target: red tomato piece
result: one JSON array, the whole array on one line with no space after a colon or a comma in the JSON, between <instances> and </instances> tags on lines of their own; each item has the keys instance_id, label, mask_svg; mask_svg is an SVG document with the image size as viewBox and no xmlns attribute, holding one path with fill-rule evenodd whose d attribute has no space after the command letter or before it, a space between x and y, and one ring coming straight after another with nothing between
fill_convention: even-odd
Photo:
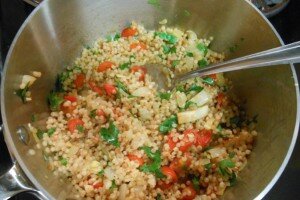
<instances>
[{"instance_id":1,"label":"red tomato piece","mask_svg":"<svg viewBox=\"0 0 300 200\"><path fill-rule=\"evenodd\" d=\"M225 96L224 93L218 93L216 100L217 100L217 104L218 106L222 106L224 104L224 100Z\"/></svg>"},{"instance_id":2,"label":"red tomato piece","mask_svg":"<svg viewBox=\"0 0 300 200\"><path fill-rule=\"evenodd\" d=\"M79 127L80 125L83 126L84 124L84 123L81 119L75 118L73 119L71 119L69 120L67 126L68 124L68 128L71 133L75 131L78 125Z\"/></svg>"},{"instance_id":3,"label":"red tomato piece","mask_svg":"<svg viewBox=\"0 0 300 200\"><path fill-rule=\"evenodd\" d=\"M172 135L168 135L168 139L167 144L168 144L171 151L176 147L177 142L174 142L172 137L170 136Z\"/></svg>"},{"instance_id":4,"label":"red tomato piece","mask_svg":"<svg viewBox=\"0 0 300 200\"><path fill-rule=\"evenodd\" d=\"M116 64L110 61L105 61L101 63L100 63L97 69L98 72L103 72L107 70L108 69L112 68L113 64L114 65Z\"/></svg>"},{"instance_id":5,"label":"red tomato piece","mask_svg":"<svg viewBox=\"0 0 300 200\"><path fill-rule=\"evenodd\" d=\"M97 112L96 112L98 116L102 116L105 117L106 116L105 112L101 109L98 109Z\"/></svg>"},{"instance_id":6,"label":"red tomato piece","mask_svg":"<svg viewBox=\"0 0 300 200\"><path fill-rule=\"evenodd\" d=\"M142 50L146 50L147 48L147 46L142 42L135 42L137 43L133 43L130 45L130 49L140 48L138 49Z\"/></svg>"},{"instance_id":7,"label":"red tomato piece","mask_svg":"<svg viewBox=\"0 0 300 200\"><path fill-rule=\"evenodd\" d=\"M200 131L197 138L196 143L197 146L199 146L199 145L203 147L207 146L210 142L212 138L212 132L213 131L204 129Z\"/></svg>"},{"instance_id":8,"label":"red tomato piece","mask_svg":"<svg viewBox=\"0 0 300 200\"><path fill-rule=\"evenodd\" d=\"M145 67L141 66L134 66L131 68L131 72L134 73L138 71L140 71L141 74L139 78L139 81L144 81L145 79L145 74L147 73L147 69Z\"/></svg>"},{"instance_id":9,"label":"red tomato piece","mask_svg":"<svg viewBox=\"0 0 300 200\"><path fill-rule=\"evenodd\" d=\"M136 29L129 27L125 28L121 33L121 36L124 37L130 37L136 35L137 31Z\"/></svg>"},{"instance_id":10,"label":"red tomato piece","mask_svg":"<svg viewBox=\"0 0 300 200\"><path fill-rule=\"evenodd\" d=\"M104 95L103 94L103 90L101 88L97 86L95 82L91 81L89 81L89 84L88 82L90 89L91 87L91 90L95 92L100 96Z\"/></svg>"},{"instance_id":11,"label":"red tomato piece","mask_svg":"<svg viewBox=\"0 0 300 200\"><path fill-rule=\"evenodd\" d=\"M133 154L128 154L127 156L130 161L136 161L139 165L140 166L144 164L144 162L143 158L141 158Z\"/></svg>"},{"instance_id":12,"label":"red tomato piece","mask_svg":"<svg viewBox=\"0 0 300 200\"><path fill-rule=\"evenodd\" d=\"M85 74L81 73L77 75L74 81L75 88L77 89L82 88L85 82Z\"/></svg>"},{"instance_id":13,"label":"red tomato piece","mask_svg":"<svg viewBox=\"0 0 300 200\"><path fill-rule=\"evenodd\" d=\"M187 193L182 197L182 200L193 200L196 196L197 194L195 190L192 186L187 186L187 187L183 189L183 193Z\"/></svg>"},{"instance_id":14,"label":"red tomato piece","mask_svg":"<svg viewBox=\"0 0 300 200\"><path fill-rule=\"evenodd\" d=\"M209 76L209 77L215 80L217 80L217 75L215 74L211 74L207 76Z\"/></svg>"},{"instance_id":15,"label":"red tomato piece","mask_svg":"<svg viewBox=\"0 0 300 200\"><path fill-rule=\"evenodd\" d=\"M171 182L177 182L178 178L176 173L172 168L167 166L163 166L161 169L162 173L169 178L170 178Z\"/></svg>"},{"instance_id":16,"label":"red tomato piece","mask_svg":"<svg viewBox=\"0 0 300 200\"><path fill-rule=\"evenodd\" d=\"M77 97L75 96L70 95L66 95L65 97L64 95L64 99L69 101L72 102L76 102L77 101Z\"/></svg>"},{"instance_id":17,"label":"red tomato piece","mask_svg":"<svg viewBox=\"0 0 300 200\"><path fill-rule=\"evenodd\" d=\"M185 158L187 159L180 158L176 158L171 162L170 167L172 169L178 174L183 174L187 167L189 167L191 164L191 158L189 154L185 152L184 157Z\"/></svg>"},{"instance_id":18,"label":"red tomato piece","mask_svg":"<svg viewBox=\"0 0 300 200\"><path fill-rule=\"evenodd\" d=\"M195 143L197 136L199 132L198 130L194 129L188 129L183 132L184 136L182 140L183 141L183 145L178 149L183 152L184 152L188 151L191 146ZM194 140L191 141L189 135L194 135Z\"/></svg>"},{"instance_id":19,"label":"red tomato piece","mask_svg":"<svg viewBox=\"0 0 300 200\"><path fill-rule=\"evenodd\" d=\"M93 184L93 188L95 189L99 189L99 188L103 187L104 183L103 185L103 182L97 182Z\"/></svg>"},{"instance_id":20,"label":"red tomato piece","mask_svg":"<svg viewBox=\"0 0 300 200\"><path fill-rule=\"evenodd\" d=\"M76 109L76 106L71 105L67 106L64 106L62 103L60 106L61 112L62 110L64 114L71 113Z\"/></svg>"},{"instance_id":21,"label":"red tomato piece","mask_svg":"<svg viewBox=\"0 0 300 200\"><path fill-rule=\"evenodd\" d=\"M174 183L167 183L163 181L160 180L158 181L156 186L161 189L164 190L166 190L170 188L173 184Z\"/></svg>"},{"instance_id":22,"label":"red tomato piece","mask_svg":"<svg viewBox=\"0 0 300 200\"><path fill-rule=\"evenodd\" d=\"M109 97L110 96L111 96L117 93L117 90L115 86L111 84L106 83L106 84L103 85L104 89Z\"/></svg>"}]
</instances>

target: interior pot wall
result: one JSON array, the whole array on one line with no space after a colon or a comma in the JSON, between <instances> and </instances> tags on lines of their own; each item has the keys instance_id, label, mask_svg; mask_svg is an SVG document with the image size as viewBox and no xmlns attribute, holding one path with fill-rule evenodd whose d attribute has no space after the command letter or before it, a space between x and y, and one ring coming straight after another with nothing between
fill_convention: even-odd
<instances>
[{"instance_id":1,"label":"interior pot wall","mask_svg":"<svg viewBox=\"0 0 300 200\"><path fill-rule=\"evenodd\" d=\"M19 141L16 131L17 127L30 122L31 113L46 114L48 110L46 100L46 96L53 87L57 73L62 71L64 66L71 64L80 53L84 45L91 44L100 36L104 36L120 30L133 20L144 24L147 29L153 29L159 26L158 21L168 18L168 25L193 30L201 37L215 37L211 49L226 53L227 59L259 51L280 45L278 38L270 27L265 21L247 2L239 0L184 0L161 0L161 5L158 7L148 4L146 0L90 0L86 1L78 0L61 1L57 0L50 0L43 3L39 8L27 21L14 44L6 63L7 68L2 88L3 112L4 121L6 126L6 139L10 148L31 180L51 198L64 198L69 192L68 184L61 182L48 170L40 152L33 156L27 154L28 149L32 147L33 141L26 145ZM296 117L296 96L293 76L289 66L255 69L227 74L233 81L237 94L243 99L247 99L246 107L251 115L258 114L258 128L259 134L256 147L247 166L240 176L240 180L236 187L232 188L226 193L225 198L252 199L261 192L276 174L286 155L292 139ZM23 105L14 92L19 86L22 75L31 73L33 71L41 71L43 75L31 88L33 101ZM232 53L228 50L237 44L236 51ZM184 10L188 10L191 13L190 17L185 15Z\"/></svg>"}]
</instances>

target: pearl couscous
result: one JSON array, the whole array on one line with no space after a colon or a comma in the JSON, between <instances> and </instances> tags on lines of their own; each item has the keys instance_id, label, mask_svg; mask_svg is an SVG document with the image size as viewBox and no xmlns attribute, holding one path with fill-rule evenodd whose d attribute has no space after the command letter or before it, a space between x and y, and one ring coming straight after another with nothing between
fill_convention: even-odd
<instances>
[{"instance_id":1,"label":"pearl couscous","mask_svg":"<svg viewBox=\"0 0 300 200\"><path fill-rule=\"evenodd\" d=\"M216 199L222 195L226 188L235 184L239 173L245 165L253 147L253 142L257 133L251 125L256 121L245 117L245 114L227 94L230 89L230 83L220 74L196 78L179 84L171 91L159 91L143 66L148 63L156 63L165 65L170 77L223 60L225 56L208 49L212 39L199 39L193 31L183 31L176 28L168 28L163 25L156 31L148 31L144 27L133 22L130 27L124 29L120 34L116 34L106 39L99 39L93 47L86 47L74 64L59 75L55 90L48 97L51 113L46 122L47 131L37 130L36 135L39 139L50 168L56 174L67 177L78 192L79 198L96 199L180 199L184 200L199 199L203 200Z\"/></svg>"}]
</instances>

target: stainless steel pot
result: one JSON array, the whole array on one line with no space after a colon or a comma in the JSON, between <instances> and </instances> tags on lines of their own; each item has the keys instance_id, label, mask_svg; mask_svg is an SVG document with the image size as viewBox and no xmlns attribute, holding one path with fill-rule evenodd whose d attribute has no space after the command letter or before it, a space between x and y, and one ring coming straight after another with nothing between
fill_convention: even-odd
<instances>
[{"instance_id":1,"label":"stainless steel pot","mask_svg":"<svg viewBox=\"0 0 300 200\"><path fill-rule=\"evenodd\" d=\"M157 28L159 19L167 18L170 26L175 26L187 29L193 29L202 37L214 36L215 40L210 48L226 53L228 58L240 56L278 46L284 44L278 34L267 20L254 6L243 0L160 0L160 6L149 5L146 0L70 0L66 1L52 0L46 0L35 10L25 22L16 36L6 60L1 87L1 105L5 139L8 147L15 161L15 166L6 174L0 178L0 199L4 199L20 191L33 191L42 198L55 199L64 199L70 196L70 183L61 180L49 171L40 151L34 156L27 155L28 150L33 147L33 143L22 127L29 122L32 113L47 113L46 96L53 87L56 75L65 65L70 63L79 55L83 45L91 44L96 38L119 30L132 20L142 23L149 29ZM241 98L247 99L246 108L250 115L258 114L258 129L259 133L256 145L248 164L241 174L237 186L228 189L223 199L261 199L273 186L283 171L289 159L295 144L299 123L299 103L298 84L293 66L286 65L270 68L264 68L228 73L228 77L233 80L235 91ZM19 98L14 94L14 90L18 88L23 74L30 74L33 70L42 72L43 76L31 88L33 101L23 105ZM228 49L237 51L231 53Z\"/></svg>"}]
</instances>

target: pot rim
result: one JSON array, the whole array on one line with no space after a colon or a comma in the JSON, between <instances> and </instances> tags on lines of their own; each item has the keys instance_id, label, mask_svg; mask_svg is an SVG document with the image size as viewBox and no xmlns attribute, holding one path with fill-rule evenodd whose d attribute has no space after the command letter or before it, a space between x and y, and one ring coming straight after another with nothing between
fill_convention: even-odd
<instances>
[{"instance_id":1,"label":"pot rim","mask_svg":"<svg viewBox=\"0 0 300 200\"><path fill-rule=\"evenodd\" d=\"M32 183L36 188L44 194L50 199L54 199L52 195L50 195L48 191L44 189L26 166L19 155L17 150L15 146L9 131L5 131L5 130L9 130L6 118L6 112L4 104L4 94L5 78L8 66L8 60L10 60L12 52L17 41L20 35L25 27L31 19L40 9L42 7L49 2L49 0L45 0L35 8L27 18L22 25L18 31L11 45L6 58L2 75L1 86L1 110L2 110L1 114L4 127L4 134L5 141L10 153L17 161L21 168ZM300 105L299 88L298 81L294 65L290 63L290 68L292 72L295 86L297 103L297 107L296 118L293 136L289 147L286 155L281 165L272 179L268 184L255 198L255 200L259 200L263 198L271 189L276 183L283 172L291 156L296 143L297 138L299 129L300 115ZM246 1L264 20L272 30L274 34L275 34L281 45L285 45L281 37L274 27L263 13L254 5L250 2Z\"/></svg>"}]
</instances>

